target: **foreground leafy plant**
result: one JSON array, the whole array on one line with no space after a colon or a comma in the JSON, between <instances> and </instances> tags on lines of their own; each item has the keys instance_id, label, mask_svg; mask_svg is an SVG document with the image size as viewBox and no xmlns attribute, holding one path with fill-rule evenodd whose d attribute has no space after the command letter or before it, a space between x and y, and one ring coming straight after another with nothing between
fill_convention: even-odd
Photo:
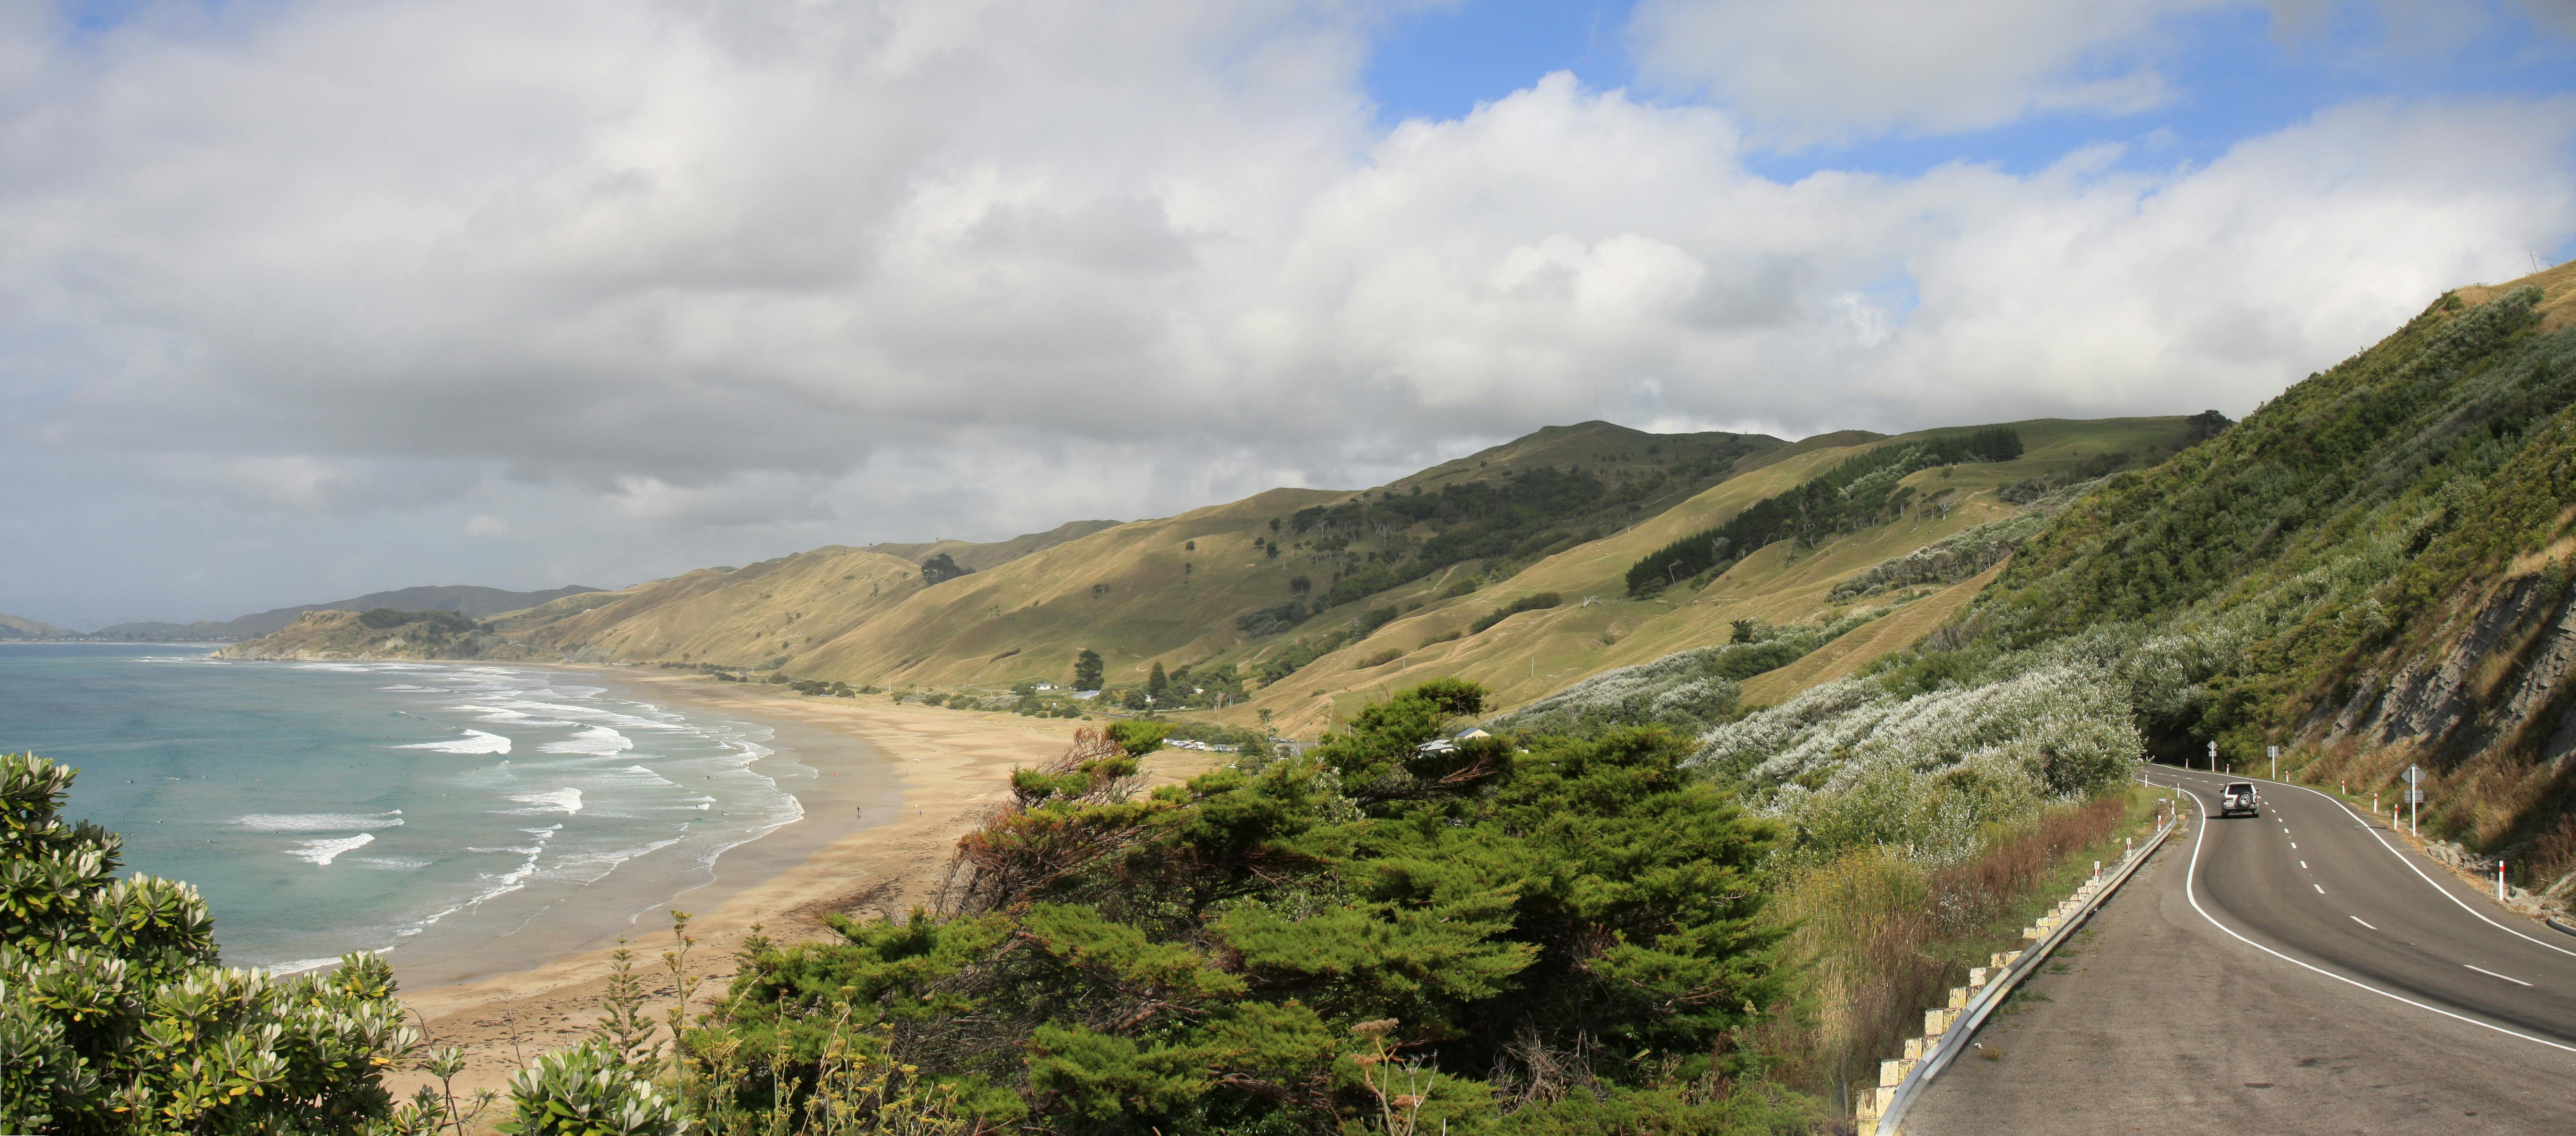
<instances>
[{"instance_id":1,"label":"foreground leafy plant","mask_svg":"<svg viewBox=\"0 0 2576 1136\"><path fill-rule=\"evenodd\" d=\"M262 971L220 967L208 909L194 887L139 874L117 880L122 838L89 823L69 824L59 814L76 771L30 754L0 755L0 1131L89 1134L143 1131L347 1133L424 1130L442 1121L415 1108L397 1109L381 1074L411 1053L420 1035L404 1023L389 966L372 954L350 954L332 971L276 980Z\"/></svg>"}]
</instances>

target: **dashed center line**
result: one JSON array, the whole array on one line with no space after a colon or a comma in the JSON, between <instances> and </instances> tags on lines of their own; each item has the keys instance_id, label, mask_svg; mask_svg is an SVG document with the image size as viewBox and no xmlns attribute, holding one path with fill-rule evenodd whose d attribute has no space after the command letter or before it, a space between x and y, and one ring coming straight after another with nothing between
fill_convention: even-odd
<instances>
[{"instance_id":1,"label":"dashed center line","mask_svg":"<svg viewBox=\"0 0 2576 1136\"><path fill-rule=\"evenodd\" d=\"M2527 987L2532 987L2531 983L2469 964L2462 964L2468 969Z\"/></svg>"},{"instance_id":2,"label":"dashed center line","mask_svg":"<svg viewBox=\"0 0 2576 1136\"><path fill-rule=\"evenodd\" d=\"M2313 885L2320 896L2325 893L2321 885Z\"/></svg>"},{"instance_id":3,"label":"dashed center line","mask_svg":"<svg viewBox=\"0 0 2576 1136\"><path fill-rule=\"evenodd\" d=\"M2308 870L2308 866L2303 859L2299 862L2303 870Z\"/></svg>"},{"instance_id":4,"label":"dashed center line","mask_svg":"<svg viewBox=\"0 0 2576 1136\"><path fill-rule=\"evenodd\" d=\"M2377 930L2375 926L2370 924L2356 916L2349 916L2354 921L2368 929Z\"/></svg>"}]
</instances>

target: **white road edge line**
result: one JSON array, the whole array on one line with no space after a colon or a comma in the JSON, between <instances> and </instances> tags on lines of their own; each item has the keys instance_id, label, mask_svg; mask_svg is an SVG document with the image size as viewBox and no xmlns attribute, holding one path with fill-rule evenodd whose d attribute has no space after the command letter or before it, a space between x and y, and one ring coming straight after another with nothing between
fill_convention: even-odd
<instances>
[{"instance_id":1,"label":"white road edge line","mask_svg":"<svg viewBox=\"0 0 2576 1136\"><path fill-rule=\"evenodd\" d=\"M2195 885L2197 863L2206 831L2207 807L2200 799L2198 790L2193 789L2194 805L2202 814L2202 827L2194 832L2193 851L2186 871L2186 897L2192 907L2215 927L2244 943L2273 956L2324 976L2391 999L2459 1021L2570 1053L2576 1053L2576 1047L2529 1035L2464 1015L2412 1000L2322 968L2260 944L2215 919L2197 901Z\"/></svg>"},{"instance_id":2,"label":"white road edge line","mask_svg":"<svg viewBox=\"0 0 2576 1136\"><path fill-rule=\"evenodd\" d=\"M2354 921L2367 928L2375 931L2377 928L2356 916L2349 916Z\"/></svg>"},{"instance_id":3,"label":"white road edge line","mask_svg":"<svg viewBox=\"0 0 2576 1136\"><path fill-rule=\"evenodd\" d=\"M2462 964L2468 969L2526 987L2532 987L2531 983L2469 964Z\"/></svg>"},{"instance_id":4,"label":"white road edge line","mask_svg":"<svg viewBox=\"0 0 2576 1136\"><path fill-rule=\"evenodd\" d=\"M2576 957L2576 951L2528 935L2496 921L2467 903L2435 881L2402 852L2395 848L2345 803L2319 790L2303 785L2276 781L2272 783L2306 791L2319 796L2342 810L2394 856L2436 891L2475 917L2509 934L2562 954Z\"/></svg>"}]
</instances>

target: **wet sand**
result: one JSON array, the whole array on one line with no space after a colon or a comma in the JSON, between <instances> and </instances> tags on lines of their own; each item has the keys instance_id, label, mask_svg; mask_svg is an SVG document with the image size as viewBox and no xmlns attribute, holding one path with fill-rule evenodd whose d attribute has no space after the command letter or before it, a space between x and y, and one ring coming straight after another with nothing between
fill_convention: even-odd
<instances>
[{"instance_id":1,"label":"wet sand","mask_svg":"<svg viewBox=\"0 0 2576 1136\"><path fill-rule=\"evenodd\" d=\"M668 905L695 912L693 970L711 977L705 995L719 993L733 969L732 954L754 925L779 942L829 937L826 913L898 916L936 891L958 839L1006 799L1009 770L1055 758L1082 721L894 705L881 695L847 699L798 696L775 687L713 682L695 674L626 668L563 667L596 678L628 697L698 715L763 723L776 729L779 755L814 771L809 776L779 780L805 807L804 818L722 854L711 882L685 892ZM635 880L595 910L558 910L524 939L513 936L483 951L394 957L404 997L434 1045L464 1045L469 1061L455 1088L504 1087L523 1060L576 1041L596 1020L610 953L621 933L633 937L639 968L659 980L659 954L671 944L668 920L657 913L632 922ZM406 1095L421 1076L407 1071L392 1086Z\"/></svg>"}]
</instances>

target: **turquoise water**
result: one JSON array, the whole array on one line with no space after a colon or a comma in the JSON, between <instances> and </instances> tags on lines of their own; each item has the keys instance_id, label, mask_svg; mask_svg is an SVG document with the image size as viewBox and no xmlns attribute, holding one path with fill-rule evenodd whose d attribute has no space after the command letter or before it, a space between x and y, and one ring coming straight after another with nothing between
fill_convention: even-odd
<instances>
[{"instance_id":1,"label":"turquoise water","mask_svg":"<svg viewBox=\"0 0 2576 1136\"><path fill-rule=\"evenodd\" d=\"M779 782L814 772L773 751L766 726L693 717L644 702L571 671L443 664L234 662L168 646L0 644L0 751L31 751L80 769L69 812L125 834L127 868L193 882L208 898L227 963L296 970L353 950L393 950L392 958L471 955L558 912L642 911L707 878L717 854L798 818L801 805Z\"/></svg>"}]
</instances>

